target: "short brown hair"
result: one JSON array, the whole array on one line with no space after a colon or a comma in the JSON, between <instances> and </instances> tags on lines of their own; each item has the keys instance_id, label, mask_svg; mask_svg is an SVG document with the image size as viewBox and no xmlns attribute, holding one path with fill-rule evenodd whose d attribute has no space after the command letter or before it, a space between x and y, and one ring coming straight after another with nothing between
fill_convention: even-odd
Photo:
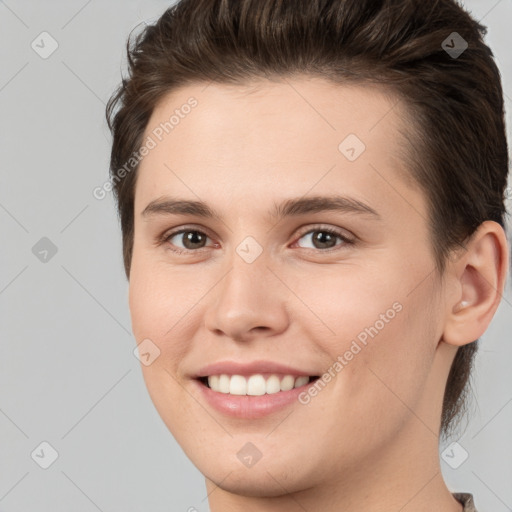
<instances>
[{"instance_id":1,"label":"short brown hair","mask_svg":"<svg viewBox=\"0 0 512 512\"><path fill-rule=\"evenodd\" d=\"M127 47L129 74L109 100L106 111L108 124L113 136L110 169L122 229L125 272L129 279L134 231L134 195L138 164L120 181L117 173L141 145L144 132L157 101L178 86L200 82L241 84L264 78L309 74L339 83L379 84L402 100L407 108L410 134L403 133L409 149L403 157L411 176L425 192L429 206L429 221L433 251L439 273L444 271L446 258L452 249L463 244L484 220L493 220L504 226L506 212L504 203L508 169L508 156L501 77L491 51L483 39L488 29L472 18L455 0L182 0L164 12L155 24L147 26L138 36L128 38ZM470 373L477 347L478 340L458 349L448 377L443 403L441 429L444 434L466 408ZM448 52L457 45L466 42L469 47L459 55Z\"/></svg>"}]
</instances>

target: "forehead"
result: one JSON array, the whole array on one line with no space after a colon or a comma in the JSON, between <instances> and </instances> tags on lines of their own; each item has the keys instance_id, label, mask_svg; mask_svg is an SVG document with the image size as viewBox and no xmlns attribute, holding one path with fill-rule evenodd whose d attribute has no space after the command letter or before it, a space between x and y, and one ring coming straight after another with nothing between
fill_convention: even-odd
<instances>
[{"instance_id":1,"label":"forehead","mask_svg":"<svg viewBox=\"0 0 512 512\"><path fill-rule=\"evenodd\" d=\"M189 84L167 94L157 105L145 130L144 141L151 141L152 148L139 165L136 195L136 211L140 213L149 201L166 194L192 198L205 197L214 190L225 198L244 198L255 204L271 196L305 195L309 190L319 193L342 187L360 197L376 186L382 189L407 174L400 153L404 147L400 132L404 127L405 111L403 102L384 89L375 86L339 85L318 78L303 77L276 81L266 80L239 85L210 83Z\"/></svg>"},{"instance_id":2,"label":"forehead","mask_svg":"<svg viewBox=\"0 0 512 512\"><path fill-rule=\"evenodd\" d=\"M292 79L261 80L239 84L196 83L183 86L168 93L157 104L146 129L147 136L170 120L175 113L171 130L175 134L186 131L186 125L194 124L194 132L200 139L211 138L215 135L214 131L220 131L224 134L236 134L239 139L253 133L263 136L266 130L271 138L281 127L287 129L280 139L291 139L296 132L312 135L313 131L317 132L316 140L325 137L328 144L332 136L339 137L353 129L357 129L362 137L377 136L390 128L397 129L405 112L404 103L389 89L375 85L335 84L320 78L303 76ZM194 120L185 123L188 116ZM195 104L192 108L187 107L191 102ZM296 125L298 121L309 123Z\"/></svg>"}]
</instances>

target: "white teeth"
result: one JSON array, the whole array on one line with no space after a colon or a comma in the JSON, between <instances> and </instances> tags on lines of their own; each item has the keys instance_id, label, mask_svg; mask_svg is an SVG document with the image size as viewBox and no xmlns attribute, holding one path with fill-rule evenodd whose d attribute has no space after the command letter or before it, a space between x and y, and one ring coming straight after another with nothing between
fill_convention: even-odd
<instances>
[{"instance_id":1,"label":"white teeth","mask_svg":"<svg viewBox=\"0 0 512 512\"><path fill-rule=\"evenodd\" d=\"M290 390L294 388L295 378L291 375L285 375L281 381L280 386L281 391L286 391Z\"/></svg>"},{"instance_id":2,"label":"white teeth","mask_svg":"<svg viewBox=\"0 0 512 512\"><path fill-rule=\"evenodd\" d=\"M230 380L229 393L233 395L247 395L247 380L243 376L237 375L233 375Z\"/></svg>"},{"instance_id":3,"label":"white teeth","mask_svg":"<svg viewBox=\"0 0 512 512\"><path fill-rule=\"evenodd\" d=\"M276 375L272 375L267 379L266 384L266 393L269 394L273 394L279 392L280 392L280 380L278 376Z\"/></svg>"},{"instance_id":4,"label":"white teeth","mask_svg":"<svg viewBox=\"0 0 512 512\"><path fill-rule=\"evenodd\" d=\"M274 394L283 391L287 391L304 385L309 382L309 377L305 376L295 377L291 375L286 375L281 378L277 375L271 375L266 379L262 374L256 374L252 375L248 378L240 375L232 375L223 374L219 375L213 375L208 377L208 384L211 389L218 392L235 395L241 395L260 396L266 394Z\"/></svg>"},{"instance_id":5,"label":"white teeth","mask_svg":"<svg viewBox=\"0 0 512 512\"><path fill-rule=\"evenodd\" d=\"M247 394L253 396L257 396L266 394L266 383L264 377L261 375L251 375L247 381Z\"/></svg>"},{"instance_id":6,"label":"white teeth","mask_svg":"<svg viewBox=\"0 0 512 512\"><path fill-rule=\"evenodd\" d=\"M300 376L302 377L298 377L295 381L295 383L294 387L299 387L308 383L309 381L309 377L307 376Z\"/></svg>"},{"instance_id":7,"label":"white teeth","mask_svg":"<svg viewBox=\"0 0 512 512\"><path fill-rule=\"evenodd\" d=\"M208 382L210 386L212 389L214 388L220 391L221 389L219 384L220 376L218 375L213 375L209 377L208 378ZM229 380L228 382L228 391L229 389Z\"/></svg>"},{"instance_id":8,"label":"white teeth","mask_svg":"<svg viewBox=\"0 0 512 512\"><path fill-rule=\"evenodd\" d=\"M228 394L230 391L230 379L228 375L223 374L219 376L218 387L217 391ZM210 378L212 377L209 377L209 385L210 383ZM212 380L212 384L216 384L213 382Z\"/></svg>"}]
</instances>

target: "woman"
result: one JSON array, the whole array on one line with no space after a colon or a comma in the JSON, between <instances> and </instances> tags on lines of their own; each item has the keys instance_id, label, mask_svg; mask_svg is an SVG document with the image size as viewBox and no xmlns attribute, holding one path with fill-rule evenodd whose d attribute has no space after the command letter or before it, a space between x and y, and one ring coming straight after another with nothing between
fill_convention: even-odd
<instances>
[{"instance_id":1,"label":"woman","mask_svg":"<svg viewBox=\"0 0 512 512\"><path fill-rule=\"evenodd\" d=\"M486 29L453 1L269 0L182 0L144 30L128 48L130 73L108 103L107 116L113 135L111 175L122 224L125 271L129 280L132 323L148 391L165 424L206 480L210 510L295 511L475 511L471 493L451 493L441 475L438 439L453 430L465 409L467 385L478 339L487 328L500 302L509 262L504 223L508 158L500 77L491 52L482 39Z\"/></svg>"}]
</instances>

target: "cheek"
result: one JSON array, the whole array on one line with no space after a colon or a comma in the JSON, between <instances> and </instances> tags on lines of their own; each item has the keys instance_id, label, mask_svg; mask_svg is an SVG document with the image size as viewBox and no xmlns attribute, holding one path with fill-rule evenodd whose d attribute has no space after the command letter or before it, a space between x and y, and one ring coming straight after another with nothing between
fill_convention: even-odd
<instances>
[{"instance_id":1,"label":"cheek","mask_svg":"<svg viewBox=\"0 0 512 512\"><path fill-rule=\"evenodd\" d=\"M397 342L391 334L400 326L403 328L401 320L405 316L404 311L408 306L400 287L393 283L388 268L388 277L383 277L385 273L379 270L379 275L353 265L330 269L330 273L317 271L305 279L303 274L289 280L294 283L294 292L301 300L294 300L295 307L291 308L291 321L308 330L305 341L319 343L328 354L334 359L352 348L352 354L347 353L347 357L350 361L353 355L361 353L366 349L379 343L389 346Z\"/></svg>"},{"instance_id":2,"label":"cheek","mask_svg":"<svg viewBox=\"0 0 512 512\"><path fill-rule=\"evenodd\" d=\"M330 366L324 370L334 376L331 386L331 399L336 405L332 419L332 426L338 433L348 427L343 434L349 437L354 435L349 426L358 425L358 437L363 431L365 439L378 443L387 435L391 438L421 399L433 360L436 344L436 313L431 307L433 289L428 283L411 293L415 280L413 275L398 277L399 273L388 267L386 274L359 274L353 271L340 278L316 282L318 293L308 293L305 286L300 291L301 295L312 310L321 312L322 323L311 322L320 326L316 332L310 330L306 337L317 342L330 357ZM378 435L374 427L378 417L379 425ZM326 334L326 324L333 332Z\"/></svg>"},{"instance_id":3,"label":"cheek","mask_svg":"<svg viewBox=\"0 0 512 512\"><path fill-rule=\"evenodd\" d=\"M133 333L137 344L149 339L157 347L158 355L150 365L140 364L146 387L158 413L173 435L179 438L183 423L188 425L190 419L186 409L186 400L178 400L174 398L181 396L183 386L179 382L179 365L190 349L190 344L185 341L193 337L191 322L188 315L193 311L193 305L201 296L184 286L185 282L176 282L171 273L158 270L159 266L141 258L134 257L130 276L129 291L129 303ZM175 420L181 418L180 422Z\"/></svg>"},{"instance_id":4,"label":"cheek","mask_svg":"<svg viewBox=\"0 0 512 512\"><path fill-rule=\"evenodd\" d=\"M133 332L138 342L145 337L153 337L160 340L171 340L182 336L178 333L183 333L189 324L189 316L204 294L204 290L199 286L194 286L194 278L192 272L187 279L187 270L181 269L172 271L160 262L143 255L139 257L134 251L129 287L129 303Z\"/></svg>"},{"instance_id":5,"label":"cheek","mask_svg":"<svg viewBox=\"0 0 512 512\"><path fill-rule=\"evenodd\" d=\"M191 348L189 340L193 339L195 326L190 320L195 306L202 294L186 285L187 280L182 278L178 280L172 278L172 273L158 270L162 267L140 259L134 258L129 286L129 303L133 333L137 344L149 339L158 348L154 349L159 356L148 366L141 364L143 375L150 395L159 412L169 397L177 396L180 391L177 381L181 362ZM173 409L180 405L174 404Z\"/></svg>"}]
</instances>

